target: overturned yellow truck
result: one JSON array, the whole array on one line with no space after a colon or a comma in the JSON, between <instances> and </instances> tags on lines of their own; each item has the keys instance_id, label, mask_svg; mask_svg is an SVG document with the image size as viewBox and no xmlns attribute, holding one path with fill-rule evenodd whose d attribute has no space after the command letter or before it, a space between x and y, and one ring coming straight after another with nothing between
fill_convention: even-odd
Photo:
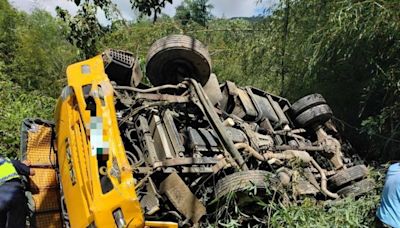
<instances>
[{"instance_id":1,"label":"overturned yellow truck","mask_svg":"<svg viewBox=\"0 0 400 228\"><path fill-rule=\"evenodd\" d=\"M148 82L144 82L138 60L131 52L108 50L93 58L69 66L67 70L68 85L64 88L57 104L53 142L54 154L57 161L54 167L59 177L61 214L64 227L215 227L227 222L235 213L242 217L242 225L254 227L266 216L265 210L256 205L265 205L271 200L294 201L309 197L321 200L360 195L372 189L375 184L367 178L368 170L361 162L350 158L349 146L341 137L331 119L333 114L325 99L319 94L309 95L292 104L286 99L253 87L240 87L230 81L220 84L216 76L212 73L210 56L206 48L199 40L183 35L172 35L156 41L149 50L145 72Z\"/></svg>"},{"instance_id":2,"label":"overturned yellow truck","mask_svg":"<svg viewBox=\"0 0 400 228\"><path fill-rule=\"evenodd\" d=\"M151 222L145 222L139 201L135 191L136 186L132 174L132 168L128 162L118 126L114 104L113 88L104 70L104 64L101 54L91 59L69 66L67 70L68 86L63 90L57 106L56 121L56 144L62 195L66 206L67 221L73 227L145 227L177 227L175 223Z\"/></svg>"}]
</instances>

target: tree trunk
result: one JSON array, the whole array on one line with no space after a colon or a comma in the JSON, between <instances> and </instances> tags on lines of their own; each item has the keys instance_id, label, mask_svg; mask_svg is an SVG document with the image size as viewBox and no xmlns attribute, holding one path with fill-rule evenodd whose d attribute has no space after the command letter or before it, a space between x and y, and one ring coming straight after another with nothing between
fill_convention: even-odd
<instances>
[{"instance_id":1,"label":"tree trunk","mask_svg":"<svg viewBox=\"0 0 400 228\"><path fill-rule=\"evenodd\" d=\"M153 22L154 24L157 20L157 12L155 8L154 10Z\"/></svg>"},{"instance_id":2,"label":"tree trunk","mask_svg":"<svg viewBox=\"0 0 400 228\"><path fill-rule=\"evenodd\" d=\"M280 93L282 96L285 95L285 91L284 89L285 85L284 84L286 71L285 60L286 48L288 36L289 19L290 9L290 0L286 0L285 3L286 6L285 11L284 21L283 28L283 34L282 39L283 39L282 43L281 56L281 91Z\"/></svg>"}]
</instances>

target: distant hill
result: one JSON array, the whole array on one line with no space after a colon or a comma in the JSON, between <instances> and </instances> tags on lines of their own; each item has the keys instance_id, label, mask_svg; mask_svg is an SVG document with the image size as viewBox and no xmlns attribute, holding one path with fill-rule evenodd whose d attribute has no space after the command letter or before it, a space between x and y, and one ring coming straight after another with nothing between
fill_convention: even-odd
<instances>
[{"instance_id":1,"label":"distant hill","mask_svg":"<svg viewBox=\"0 0 400 228\"><path fill-rule=\"evenodd\" d=\"M251 17L233 17L229 19L232 20L245 20L251 22L258 22L264 19L264 16L253 16Z\"/></svg>"}]
</instances>

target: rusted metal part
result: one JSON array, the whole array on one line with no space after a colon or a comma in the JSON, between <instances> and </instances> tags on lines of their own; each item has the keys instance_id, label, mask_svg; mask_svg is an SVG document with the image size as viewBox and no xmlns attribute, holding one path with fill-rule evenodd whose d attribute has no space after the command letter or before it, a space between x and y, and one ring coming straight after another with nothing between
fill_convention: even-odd
<instances>
[{"instance_id":1,"label":"rusted metal part","mask_svg":"<svg viewBox=\"0 0 400 228\"><path fill-rule=\"evenodd\" d=\"M245 123L244 123L240 125L242 129L246 134L248 137L250 141L250 145L258 151L259 149L260 141L259 143L259 138L257 136L256 132L254 132L249 124Z\"/></svg>"},{"instance_id":2,"label":"rusted metal part","mask_svg":"<svg viewBox=\"0 0 400 228\"><path fill-rule=\"evenodd\" d=\"M308 181L305 180L301 178L300 179L294 182L293 185L294 193L297 195L316 195L319 191L319 189L317 188Z\"/></svg>"},{"instance_id":3,"label":"rusted metal part","mask_svg":"<svg viewBox=\"0 0 400 228\"><path fill-rule=\"evenodd\" d=\"M213 73L212 73L209 78L207 83L202 87L213 105L216 105L223 97L221 90L220 91L218 80L215 74Z\"/></svg>"},{"instance_id":4,"label":"rusted metal part","mask_svg":"<svg viewBox=\"0 0 400 228\"><path fill-rule=\"evenodd\" d=\"M324 147L324 151L327 155L330 160L337 170L343 168L345 168L343 162L343 158L342 160L343 155L341 150L341 146L338 140L328 135L320 126L316 131L316 132L320 145Z\"/></svg>"},{"instance_id":5,"label":"rusted metal part","mask_svg":"<svg viewBox=\"0 0 400 228\"><path fill-rule=\"evenodd\" d=\"M199 86L197 82L192 79L191 81L194 89L195 93L194 95L198 97L200 105L201 104L207 117L207 118L211 125L213 129L217 134L222 142L222 143L225 148L232 156L238 164L238 167L242 168L244 170L248 170L248 168L244 161L243 157L241 155L237 150L234 145L231 139L227 137L226 133L223 127L222 123L217 115L214 111L210 102L206 96L205 96L203 91L201 87Z\"/></svg>"},{"instance_id":6,"label":"rusted metal part","mask_svg":"<svg viewBox=\"0 0 400 228\"><path fill-rule=\"evenodd\" d=\"M150 178L149 177L145 186L145 191L146 189L144 196L140 199L141 205L146 215L152 215L157 212L160 208L159 198L161 198L161 197L158 193L155 185L152 179Z\"/></svg>"},{"instance_id":7,"label":"rusted metal part","mask_svg":"<svg viewBox=\"0 0 400 228\"><path fill-rule=\"evenodd\" d=\"M146 160L149 164L151 164L159 160L155 147L153 138L152 138L149 126L147 121L143 116L139 116L135 124L136 129L138 136L139 141L140 139L140 145Z\"/></svg>"},{"instance_id":8,"label":"rusted metal part","mask_svg":"<svg viewBox=\"0 0 400 228\"><path fill-rule=\"evenodd\" d=\"M238 89L237 88L238 97L240 104L241 105L237 105L235 109L232 113L244 119L255 119L258 117L258 113L256 108L253 103L249 95L246 90Z\"/></svg>"},{"instance_id":9,"label":"rusted metal part","mask_svg":"<svg viewBox=\"0 0 400 228\"><path fill-rule=\"evenodd\" d=\"M192 127L188 127L188 136L190 140L189 148L193 150L195 152L222 152L223 150L221 145L218 141L213 135L214 132L207 130L204 128L193 129Z\"/></svg>"},{"instance_id":10,"label":"rusted metal part","mask_svg":"<svg viewBox=\"0 0 400 228\"><path fill-rule=\"evenodd\" d=\"M263 115L261 114L263 114L259 103L258 104L254 94L253 93L251 89L252 88L246 87L245 89L252 103L252 104L256 110L257 112L257 116L254 120L254 121L258 121L262 119Z\"/></svg>"},{"instance_id":11,"label":"rusted metal part","mask_svg":"<svg viewBox=\"0 0 400 228\"><path fill-rule=\"evenodd\" d=\"M235 146L238 150L243 149L252 156L261 161L267 161L271 159L286 160L296 159L296 158L301 160L302 162L309 163L312 159L312 158L308 153L304 151L290 150L283 151L282 153L274 153L269 151L263 154L261 154L249 145L244 143L239 143L235 144Z\"/></svg>"},{"instance_id":12,"label":"rusted metal part","mask_svg":"<svg viewBox=\"0 0 400 228\"><path fill-rule=\"evenodd\" d=\"M257 102L260 101L256 99L250 88L239 88L232 82L227 81L225 88L225 96L227 96L224 101L223 104L228 112L244 120L259 121L263 117L263 113L261 108L264 104Z\"/></svg>"},{"instance_id":13,"label":"rusted metal part","mask_svg":"<svg viewBox=\"0 0 400 228\"><path fill-rule=\"evenodd\" d=\"M112 166L109 172L110 172L109 174L117 179L120 184L121 182L121 171L117 161L116 157L113 156L112 161Z\"/></svg>"},{"instance_id":14,"label":"rusted metal part","mask_svg":"<svg viewBox=\"0 0 400 228\"><path fill-rule=\"evenodd\" d=\"M222 92L222 96L223 94L220 104L221 102L221 108L229 113L232 111L236 102L233 98L238 95L236 86L233 82L229 81L226 81L224 84Z\"/></svg>"},{"instance_id":15,"label":"rusted metal part","mask_svg":"<svg viewBox=\"0 0 400 228\"><path fill-rule=\"evenodd\" d=\"M152 115L149 126L150 131L152 138L154 141L154 146L159 160L171 159L175 157L176 155L173 147L171 141L168 136L164 125L161 120L160 116L156 115Z\"/></svg>"},{"instance_id":16,"label":"rusted metal part","mask_svg":"<svg viewBox=\"0 0 400 228\"><path fill-rule=\"evenodd\" d=\"M206 213L206 209L205 207L190 190L181 178L174 172L169 175L160 185L160 193L165 194L167 197L180 213L182 213L186 218L190 219L193 223L197 224L203 215L204 216Z\"/></svg>"},{"instance_id":17,"label":"rusted metal part","mask_svg":"<svg viewBox=\"0 0 400 228\"><path fill-rule=\"evenodd\" d=\"M136 55L135 62L132 71L132 75L130 83L131 86L133 86L137 87L140 83L143 77L142 71L141 71L139 59L138 55Z\"/></svg>"},{"instance_id":18,"label":"rusted metal part","mask_svg":"<svg viewBox=\"0 0 400 228\"><path fill-rule=\"evenodd\" d=\"M173 148L176 155L178 155L183 154L185 150L183 141L180 136L177 129L173 119L174 112L169 109L167 109L167 110L163 112L163 117L162 117L165 128Z\"/></svg>"},{"instance_id":19,"label":"rusted metal part","mask_svg":"<svg viewBox=\"0 0 400 228\"><path fill-rule=\"evenodd\" d=\"M135 173L142 174L146 174L153 171L154 169L151 167L136 167L133 172Z\"/></svg>"},{"instance_id":20,"label":"rusted metal part","mask_svg":"<svg viewBox=\"0 0 400 228\"><path fill-rule=\"evenodd\" d=\"M309 152L316 151L324 151L324 148L321 146L301 146L283 145L278 145L273 148L273 149L277 151L294 150L298 150L311 151Z\"/></svg>"},{"instance_id":21,"label":"rusted metal part","mask_svg":"<svg viewBox=\"0 0 400 228\"><path fill-rule=\"evenodd\" d=\"M256 151L248 145L243 143L241 144L235 144L235 146L239 149L244 149L250 154L256 158L261 161L267 161L271 159L288 160L290 160L296 158L306 163L310 163L320 172L321 178L321 191L326 195L332 198L338 198L340 197L336 194L331 192L327 189L327 179L324 171L318 164L307 152L303 151L288 150L281 153L278 153L268 152L262 155Z\"/></svg>"},{"instance_id":22,"label":"rusted metal part","mask_svg":"<svg viewBox=\"0 0 400 228\"><path fill-rule=\"evenodd\" d=\"M226 131L229 137L231 137L232 141L235 143L241 142L248 143L249 143L248 140L249 142L247 135L242 131L236 128L230 127L225 127ZM231 120L233 119L227 118Z\"/></svg>"},{"instance_id":23,"label":"rusted metal part","mask_svg":"<svg viewBox=\"0 0 400 228\"><path fill-rule=\"evenodd\" d=\"M140 89L135 87L127 86L114 86L113 88L116 90L126 90L135 92L140 93L150 93L163 90L166 89L173 89L186 88L186 84L182 83L180 83L176 85L168 85L170 84L154 87L153 87L146 89Z\"/></svg>"},{"instance_id":24,"label":"rusted metal part","mask_svg":"<svg viewBox=\"0 0 400 228\"><path fill-rule=\"evenodd\" d=\"M228 159L224 158L224 159L219 160L212 168L214 174L220 171L220 170L225 168L230 167L230 164Z\"/></svg>"},{"instance_id":25,"label":"rusted metal part","mask_svg":"<svg viewBox=\"0 0 400 228\"><path fill-rule=\"evenodd\" d=\"M153 167L164 167L179 166L184 165L182 166L193 165L204 165L208 164L209 165L213 165L217 163L219 161L215 158L207 157L198 157L200 158L192 157L188 157L184 158L175 158L169 159L162 161L153 163Z\"/></svg>"},{"instance_id":26,"label":"rusted metal part","mask_svg":"<svg viewBox=\"0 0 400 228\"><path fill-rule=\"evenodd\" d=\"M213 169L214 168L203 165L199 166L190 166L184 167L186 166L180 167L177 169L173 167L162 168L163 173L172 173L180 171L179 172L179 173L186 174L190 173L193 174L193 173L200 174L209 174L213 173Z\"/></svg>"},{"instance_id":27,"label":"rusted metal part","mask_svg":"<svg viewBox=\"0 0 400 228\"><path fill-rule=\"evenodd\" d=\"M135 97L135 99L143 99L161 101L168 101L178 103L184 103L189 101L189 97L187 96L179 96L167 94L163 94L145 93L137 93Z\"/></svg>"},{"instance_id":28,"label":"rusted metal part","mask_svg":"<svg viewBox=\"0 0 400 228\"><path fill-rule=\"evenodd\" d=\"M277 173L277 178L278 176L280 183L283 184L281 185L285 187L289 186L291 180L291 176L286 172L282 171L278 172Z\"/></svg>"},{"instance_id":29,"label":"rusted metal part","mask_svg":"<svg viewBox=\"0 0 400 228\"><path fill-rule=\"evenodd\" d=\"M309 167L303 169L303 174L311 184L319 190L320 190L320 187L317 181L315 176L312 172Z\"/></svg>"},{"instance_id":30,"label":"rusted metal part","mask_svg":"<svg viewBox=\"0 0 400 228\"><path fill-rule=\"evenodd\" d=\"M257 95L256 95L252 92L254 91L249 89L253 94L252 97L253 100L256 105L258 106L260 114L259 112L259 114L261 118L260 120L263 119L267 119L272 122L274 123L278 123L279 121L279 119L274 110L268 98L263 96Z\"/></svg>"},{"instance_id":31,"label":"rusted metal part","mask_svg":"<svg viewBox=\"0 0 400 228\"><path fill-rule=\"evenodd\" d=\"M272 97L270 95L266 95L266 97L274 110L279 120L279 122L278 124L282 126L288 124L289 122L286 117L279 105L278 102L274 101Z\"/></svg>"},{"instance_id":32,"label":"rusted metal part","mask_svg":"<svg viewBox=\"0 0 400 228\"><path fill-rule=\"evenodd\" d=\"M320 172L321 178L321 191L326 195L330 197L335 199L339 198L339 195L335 193L330 192L327 188L327 179L324 171L314 159L312 159L311 162L314 167Z\"/></svg>"}]
</instances>

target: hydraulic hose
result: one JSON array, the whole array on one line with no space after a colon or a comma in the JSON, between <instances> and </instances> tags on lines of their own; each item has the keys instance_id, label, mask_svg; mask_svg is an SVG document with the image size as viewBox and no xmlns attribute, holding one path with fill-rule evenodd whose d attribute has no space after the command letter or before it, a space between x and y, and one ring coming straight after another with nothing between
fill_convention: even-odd
<instances>
[{"instance_id":1,"label":"hydraulic hose","mask_svg":"<svg viewBox=\"0 0 400 228\"><path fill-rule=\"evenodd\" d=\"M165 89L171 89L186 88L186 85L182 83L175 85L171 85L169 84L156 87L154 87L146 89L140 89L135 87L125 86L114 86L113 88L117 90L128 90L140 93L149 93Z\"/></svg>"}]
</instances>

